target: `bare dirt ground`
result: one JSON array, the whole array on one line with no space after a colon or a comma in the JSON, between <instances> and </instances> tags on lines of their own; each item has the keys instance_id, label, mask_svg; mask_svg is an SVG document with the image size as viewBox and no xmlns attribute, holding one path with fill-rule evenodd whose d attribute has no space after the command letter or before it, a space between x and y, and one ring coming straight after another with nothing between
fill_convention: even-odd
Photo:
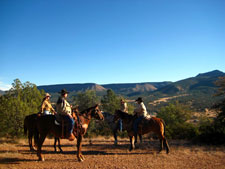
<instances>
[{"instance_id":1,"label":"bare dirt ground","mask_svg":"<svg viewBox=\"0 0 225 169\"><path fill-rule=\"evenodd\" d=\"M19 143L7 143L3 141L0 142L0 168L16 168L20 169L25 168L61 168L59 169L68 168L92 168L111 169L109 168L118 169L122 168L129 169L135 168L136 169L142 168L161 169L214 169L216 168L225 169L225 147L205 146L196 146L184 141L169 141L171 152L167 155L165 151L160 154L157 153L159 146L158 140L150 140L146 138L142 144L138 144L136 149L131 152L128 151L129 145L128 139L120 139L117 146L113 145L113 139L109 138L107 139L103 137L92 139L92 145L90 145L89 139L85 139L83 143L83 147L82 151L86 158L84 162L78 162L76 155L76 141L70 142L66 140L61 140L61 143L64 153L54 152L53 144L54 140L50 139L45 140L43 148L43 153L46 161L42 162L37 161L37 157L35 152L30 152L28 147L27 140L20 140Z\"/></svg>"}]
</instances>

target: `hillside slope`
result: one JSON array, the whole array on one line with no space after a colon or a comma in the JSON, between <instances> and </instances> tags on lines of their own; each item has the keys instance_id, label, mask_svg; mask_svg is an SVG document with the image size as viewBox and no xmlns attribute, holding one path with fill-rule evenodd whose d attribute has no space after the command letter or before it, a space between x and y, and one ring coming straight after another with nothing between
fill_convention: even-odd
<instances>
[{"instance_id":1,"label":"hillside slope","mask_svg":"<svg viewBox=\"0 0 225 169\"><path fill-rule=\"evenodd\" d=\"M161 88L154 92L159 92L163 94L172 95L187 93L197 91L195 90L202 91L206 91L211 89L212 88L216 88L215 83L216 80L218 80L218 77L225 76L225 72L224 74L223 72L216 70L210 72L198 74L197 76L189 78L172 83L166 86Z\"/></svg>"}]
</instances>

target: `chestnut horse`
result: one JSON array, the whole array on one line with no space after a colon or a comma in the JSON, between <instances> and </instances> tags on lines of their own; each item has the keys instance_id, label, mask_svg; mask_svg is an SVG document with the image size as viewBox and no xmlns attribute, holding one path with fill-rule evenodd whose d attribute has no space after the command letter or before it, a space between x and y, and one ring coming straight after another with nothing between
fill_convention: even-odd
<instances>
[{"instance_id":1,"label":"chestnut horse","mask_svg":"<svg viewBox=\"0 0 225 169\"><path fill-rule=\"evenodd\" d=\"M159 118L153 117L150 118L149 119L145 118L143 119L138 126L138 134L144 135L150 132L154 132L158 137L160 140L160 148L159 152L161 152L164 146L168 155L169 151L169 146L167 141L165 137L165 124L163 120ZM117 109L114 115L114 121L118 120L120 117L123 121L123 123L124 123L128 126L127 129L128 134L130 139L130 151L135 148L134 141L134 136L135 134L133 128L133 124L136 116L128 114Z\"/></svg>"},{"instance_id":2,"label":"chestnut horse","mask_svg":"<svg viewBox=\"0 0 225 169\"><path fill-rule=\"evenodd\" d=\"M120 130L119 122L118 120L115 124L114 119L114 115L110 113L106 112L102 112L103 116L104 116L104 120L108 125L112 131L113 132L114 140L114 145L117 145L118 141L117 139L118 131L119 130ZM125 131L127 128L126 124L123 124L122 126L122 130ZM140 143L142 143L142 135L139 135ZM137 138L135 138L135 143L137 143Z\"/></svg>"},{"instance_id":3,"label":"chestnut horse","mask_svg":"<svg viewBox=\"0 0 225 169\"><path fill-rule=\"evenodd\" d=\"M30 149L30 151L34 151L34 148L32 143L32 139L34 135L36 121L38 117L38 114L30 114L32 115L27 115L24 120L24 133L26 136L28 130L28 141ZM60 139L55 137L54 146L55 153L57 151L56 149L56 145L58 141L58 147L61 153L62 151L60 143ZM34 144L37 145L37 143Z\"/></svg>"},{"instance_id":4,"label":"chestnut horse","mask_svg":"<svg viewBox=\"0 0 225 169\"><path fill-rule=\"evenodd\" d=\"M83 161L84 159L84 157L81 152L82 140L82 139L84 135L87 131L88 126L92 118L93 117L97 119L103 120L104 118L100 110L98 105L96 105L96 106L88 108L80 113L77 113L78 117L79 115L80 127L77 127L79 126L75 124L73 130L73 132L77 139L77 155L78 161ZM42 116L37 119L36 128L37 129L35 133L39 135L38 140L37 155L39 159L37 160L42 161L44 161L44 158L41 151L43 143L46 137L49 133L51 133L56 137L63 137L62 134L62 126L60 125L55 124L55 121L56 119L54 115L50 115L46 116Z\"/></svg>"}]
</instances>

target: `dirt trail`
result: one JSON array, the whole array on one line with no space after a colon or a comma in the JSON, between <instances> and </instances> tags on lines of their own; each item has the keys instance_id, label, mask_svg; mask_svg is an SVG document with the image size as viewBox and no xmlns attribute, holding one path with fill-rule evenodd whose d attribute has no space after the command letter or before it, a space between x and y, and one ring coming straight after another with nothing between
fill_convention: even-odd
<instances>
[{"instance_id":1,"label":"dirt trail","mask_svg":"<svg viewBox=\"0 0 225 169\"><path fill-rule=\"evenodd\" d=\"M75 142L70 142L66 140L61 140L64 153L55 153L53 146L53 139L46 139L43 149L46 162L37 162L37 157L35 152L30 152L26 141L19 141L21 142L16 144L8 143L0 143L0 168L16 168L20 169L25 168L34 168L38 169L43 168L85 168L83 169L92 168L113 169L117 168L138 169L148 168L155 169L165 168L170 169L184 169L188 168L195 169L200 169L205 168L210 169L221 168L219 169L225 168L225 147L195 146L192 145L186 142L176 141L169 141L171 152L168 156L165 152L158 154L157 151L160 143L156 140L150 142L148 139L145 139L143 144L138 144L138 148L130 153L128 150L129 144L128 139L118 140L120 141L118 146L113 146L113 139L98 138L92 140L92 145L89 144L89 140L85 139L83 143L83 153L86 159L84 162L78 162L76 155L76 149Z\"/></svg>"}]
</instances>

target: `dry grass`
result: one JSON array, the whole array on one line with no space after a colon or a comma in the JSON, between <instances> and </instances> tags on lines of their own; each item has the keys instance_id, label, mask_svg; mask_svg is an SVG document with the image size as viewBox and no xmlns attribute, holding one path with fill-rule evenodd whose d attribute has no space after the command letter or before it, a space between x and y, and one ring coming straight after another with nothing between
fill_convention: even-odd
<instances>
[{"instance_id":1,"label":"dry grass","mask_svg":"<svg viewBox=\"0 0 225 169\"><path fill-rule=\"evenodd\" d=\"M62 147L65 153L55 153L52 144L53 146L54 139L47 139L44 144L43 150L46 161L44 162L37 162L37 157L35 152L30 152L26 140L19 140L18 143L1 143L0 148L0 168L72 168L125 168L129 169L136 168L134 169L152 168L183 169L201 169L205 168L209 169L220 168L220 169L225 168L225 164L224 160L225 156L225 147L221 146L197 146L185 141L169 141L171 152L168 156L164 151L160 154L157 153L159 144L157 140L152 140L150 143L149 140L145 139L143 144L138 144L138 148L131 152L128 151L129 145L128 139L121 139L118 146L114 146L112 138L107 139L103 137L92 140L93 145L89 145L89 139L85 139L83 143L83 153L86 158L85 162L81 163L77 161L76 154L76 149L75 142L70 142L66 140L62 140Z\"/></svg>"}]
</instances>

